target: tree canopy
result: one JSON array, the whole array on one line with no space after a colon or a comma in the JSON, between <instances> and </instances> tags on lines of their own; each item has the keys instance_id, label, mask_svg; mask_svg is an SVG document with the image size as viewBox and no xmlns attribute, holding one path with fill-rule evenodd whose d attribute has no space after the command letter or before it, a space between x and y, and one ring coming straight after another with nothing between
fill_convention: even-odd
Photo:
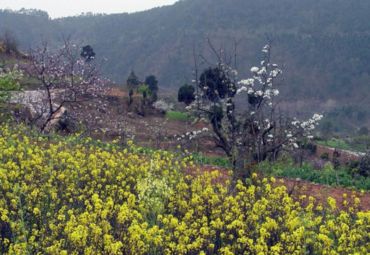
<instances>
[{"instance_id":1,"label":"tree canopy","mask_svg":"<svg viewBox=\"0 0 370 255\"><path fill-rule=\"evenodd\" d=\"M190 105L195 99L195 90L194 86L186 84L185 84L179 88L178 95L178 100L179 102L183 102L187 105Z\"/></svg>"},{"instance_id":2,"label":"tree canopy","mask_svg":"<svg viewBox=\"0 0 370 255\"><path fill-rule=\"evenodd\" d=\"M96 55L93 49L90 45L85 45L87 46L83 46L81 52L81 57L83 57L87 62L92 60L94 59Z\"/></svg>"}]
</instances>

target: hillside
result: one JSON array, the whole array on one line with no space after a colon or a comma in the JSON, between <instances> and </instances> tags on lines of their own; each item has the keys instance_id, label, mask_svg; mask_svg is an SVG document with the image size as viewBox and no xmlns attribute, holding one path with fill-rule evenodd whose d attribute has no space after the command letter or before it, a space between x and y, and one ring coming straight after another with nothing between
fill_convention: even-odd
<instances>
[{"instance_id":1,"label":"hillside","mask_svg":"<svg viewBox=\"0 0 370 255\"><path fill-rule=\"evenodd\" d=\"M370 2L366 0L350 1L340 0L301 1L289 0L268 0L264 1L238 0L183 0L173 5L132 14L125 14L80 16L51 20L45 12L35 11L12 12L8 11L0 11L0 34L7 29L14 33L23 49L28 49L43 40L50 40L55 46L63 36L69 35L82 43L91 44L101 59L108 58L104 63L104 73L117 82L124 82L129 73L133 68L141 78L150 73L157 75L162 86L175 88L192 79L193 57L193 47L210 58L209 48L205 42L207 37L211 38L215 45L231 50L234 39L239 42L238 53L238 68L242 77L249 75L248 69L259 60L259 50L269 38L273 43L273 57L276 62L282 65L285 72L283 84L282 94L292 99L315 99L314 105L341 106L345 102L365 105L370 103L367 94L370 82L370 24L367 17L370 12Z\"/></svg>"}]
</instances>

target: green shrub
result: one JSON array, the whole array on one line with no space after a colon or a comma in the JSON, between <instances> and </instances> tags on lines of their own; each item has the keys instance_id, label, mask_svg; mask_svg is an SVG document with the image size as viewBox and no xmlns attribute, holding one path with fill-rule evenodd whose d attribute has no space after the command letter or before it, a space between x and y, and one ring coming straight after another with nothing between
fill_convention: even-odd
<instances>
[{"instance_id":1,"label":"green shrub","mask_svg":"<svg viewBox=\"0 0 370 255\"><path fill-rule=\"evenodd\" d=\"M201 153L193 153L192 155L194 162L195 162L202 165L209 165L222 167L226 168L230 168L231 166L231 164L228 158L227 157L215 156L208 156L204 155Z\"/></svg>"},{"instance_id":2,"label":"green shrub","mask_svg":"<svg viewBox=\"0 0 370 255\"><path fill-rule=\"evenodd\" d=\"M186 84L179 88L178 95L178 100L179 102L183 102L187 105L190 105L195 99L195 89L192 85L188 85Z\"/></svg>"},{"instance_id":3,"label":"green shrub","mask_svg":"<svg viewBox=\"0 0 370 255\"><path fill-rule=\"evenodd\" d=\"M0 104L5 103L10 97L10 95L12 91L16 91L20 89L20 86L17 80L16 74L12 73L14 72L2 73L0 71Z\"/></svg>"},{"instance_id":4,"label":"green shrub","mask_svg":"<svg viewBox=\"0 0 370 255\"><path fill-rule=\"evenodd\" d=\"M295 165L291 162L285 160L283 161L278 161L273 163L269 162L262 162L258 167L259 171L265 174L270 176L292 178L299 178L311 182L334 186L353 187L357 189L370 190L370 178L365 178L367 177L356 175L354 177L348 167L342 167L338 169L334 169L332 164L330 163L325 164L324 170L317 170L311 165L306 163L301 167Z\"/></svg>"},{"instance_id":5,"label":"green shrub","mask_svg":"<svg viewBox=\"0 0 370 255\"><path fill-rule=\"evenodd\" d=\"M183 121L188 121L189 119L189 115L187 113L176 111L170 111L166 112L166 117L168 120Z\"/></svg>"},{"instance_id":6,"label":"green shrub","mask_svg":"<svg viewBox=\"0 0 370 255\"><path fill-rule=\"evenodd\" d=\"M326 152L320 155L321 160L322 159L325 160L329 160L329 154Z\"/></svg>"},{"instance_id":7,"label":"green shrub","mask_svg":"<svg viewBox=\"0 0 370 255\"><path fill-rule=\"evenodd\" d=\"M370 153L368 153L363 157L362 157L359 163L358 170L358 174L365 177L370 177Z\"/></svg>"},{"instance_id":8,"label":"green shrub","mask_svg":"<svg viewBox=\"0 0 370 255\"><path fill-rule=\"evenodd\" d=\"M311 154L315 154L317 150L317 145L313 143L308 143L303 145L303 149L304 149L308 150Z\"/></svg>"}]
</instances>

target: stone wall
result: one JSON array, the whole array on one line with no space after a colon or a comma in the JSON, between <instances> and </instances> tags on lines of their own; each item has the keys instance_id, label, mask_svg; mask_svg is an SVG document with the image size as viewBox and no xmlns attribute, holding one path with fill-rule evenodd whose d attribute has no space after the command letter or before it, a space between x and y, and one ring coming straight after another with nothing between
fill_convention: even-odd
<instances>
[{"instance_id":1,"label":"stone wall","mask_svg":"<svg viewBox=\"0 0 370 255\"><path fill-rule=\"evenodd\" d=\"M335 158L342 165L348 164L352 161L358 161L361 157L365 155L364 153L352 152L352 151L337 149L321 145L317 145L316 151L316 155L317 157L321 157L326 154L328 155L329 160L333 161Z\"/></svg>"}]
</instances>

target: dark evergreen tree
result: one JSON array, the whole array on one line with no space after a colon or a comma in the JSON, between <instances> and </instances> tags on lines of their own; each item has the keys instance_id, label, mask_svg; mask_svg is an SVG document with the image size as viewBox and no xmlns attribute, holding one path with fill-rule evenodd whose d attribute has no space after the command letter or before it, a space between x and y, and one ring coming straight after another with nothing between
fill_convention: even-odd
<instances>
[{"instance_id":1,"label":"dark evergreen tree","mask_svg":"<svg viewBox=\"0 0 370 255\"><path fill-rule=\"evenodd\" d=\"M370 177L370 152L369 152L364 156L362 157L359 163L358 172L359 175L366 177Z\"/></svg>"},{"instance_id":2,"label":"dark evergreen tree","mask_svg":"<svg viewBox=\"0 0 370 255\"><path fill-rule=\"evenodd\" d=\"M145 80L145 84L148 85L149 90L151 94L151 101L156 101L158 97L158 81L156 77L157 76L152 75L148 75Z\"/></svg>"},{"instance_id":3,"label":"dark evergreen tree","mask_svg":"<svg viewBox=\"0 0 370 255\"><path fill-rule=\"evenodd\" d=\"M88 62L94 59L96 54L95 53L93 49L90 45L87 45L83 47L81 53L81 57L82 57Z\"/></svg>"},{"instance_id":4,"label":"dark evergreen tree","mask_svg":"<svg viewBox=\"0 0 370 255\"><path fill-rule=\"evenodd\" d=\"M141 83L136 75L134 71L131 71L131 72L128 78L127 79L127 86L129 90L136 90Z\"/></svg>"},{"instance_id":5,"label":"dark evergreen tree","mask_svg":"<svg viewBox=\"0 0 370 255\"><path fill-rule=\"evenodd\" d=\"M187 105L190 105L195 99L195 88L191 85L185 84L179 88L178 95L178 100L179 102L183 102Z\"/></svg>"},{"instance_id":6,"label":"dark evergreen tree","mask_svg":"<svg viewBox=\"0 0 370 255\"><path fill-rule=\"evenodd\" d=\"M133 100L132 97L137 90L139 86L141 83L136 75L134 71L131 71L131 72L128 78L127 79L127 87L129 94L129 104L130 106Z\"/></svg>"},{"instance_id":7,"label":"dark evergreen tree","mask_svg":"<svg viewBox=\"0 0 370 255\"><path fill-rule=\"evenodd\" d=\"M231 97L235 95L236 91L236 87L234 83L230 80L220 68L216 67L217 68L210 68L206 70L201 74L200 79L199 88L205 91L204 95L208 100L213 101L217 99L218 97L223 99L227 96Z\"/></svg>"}]
</instances>

